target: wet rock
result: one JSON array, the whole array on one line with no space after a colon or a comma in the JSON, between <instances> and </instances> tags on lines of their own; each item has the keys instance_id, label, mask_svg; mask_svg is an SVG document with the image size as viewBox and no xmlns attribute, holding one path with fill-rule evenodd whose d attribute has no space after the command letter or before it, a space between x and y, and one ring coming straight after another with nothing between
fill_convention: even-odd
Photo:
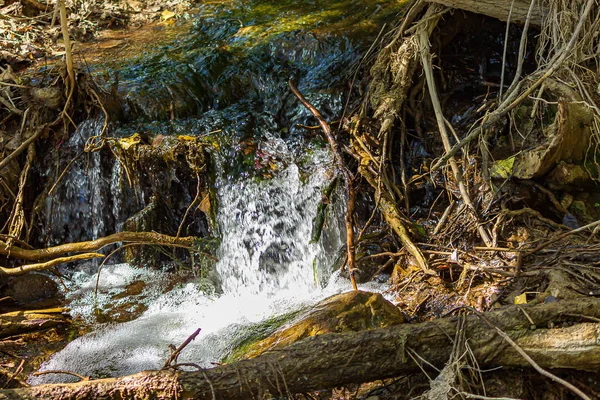
<instances>
[{"instance_id":1,"label":"wet rock","mask_svg":"<svg viewBox=\"0 0 600 400\"><path fill-rule=\"evenodd\" d=\"M566 213L563 217L562 222L562 224L572 229L576 229L580 227L579 223L576 217L570 213Z\"/></svg>"},{"instance_id":2,"label":"wet rock","mask_svg":"<svg viewBox=\"0 0 600 400\"><path fill-rule=\"evenodd\" d=\"M41 88L34 88L30 89L30 94L34 102L41 106L44 106L54 110L57 110L63 107L64 103L63 93L61 89L57 87L45 87Z\"/></svg>"},{"instance_id":3,"label":"wet rock","mask_svg":"<svg viewBox=\"0 0 600 400\"><path fill-rule=\"evenodd\" d=\"M583 224L588 224L594 221L595 219L588 211L587 207L585 202L581 200L574 200L569 209L569 210L575 218Z\"/></svg>"},{"instance_id":4,"label":"wet rock","mask_svg":"<svg viewBox=\"0 0 600 400\"><path fill-rule=\"evenodd\" d=\"M574 198L571 194L567 193L565 193L561 199L560 202L561 206L565 209L567 209L570 207L574 200Z\"/></svg>"},{"instance_id":5,"label":"wet rock","mask_svg":"<svg viewBox=\"0 0 600 400\"><path fill-rule=\"evenodd\" d=\"M124 225L124 229L128 231L141 232L148 232L152 231L170 234L176 229L173 224L174 218L170 209L163 199L158 196L152 196L148 205L125 221ZM161 266L163 261L165 262L169 260L159 249L154 246L131 246L124 249L124 261L137 265L149 265L157 268Z\"/></svg>"},{"instance_id":6,"label":"wet rock","mask_svg":"<svg viewBox=\"0 0 600 400\"><path fill-rule=\"evenodd\" d=\"M45 275L33 273L15 277L10 280L2 290L2 297L9 296L16 302L22 305L36 303L58 296L58 288L56 283L49 277Z\"/></svg>"},{"instance_id":7,"label":"wet rock","mask_svg":"<svg viewBox=\"0 0 600 400\"><path fill-rule=\"evenodd\" d=\"M583 166L574 164L560 163L548 174L547 181L549 187L554 190L561 190L574 188L575 189L580 189L585 186L590 185L592 181L588 173Z\"/></svg>"},{"instance_id":8,"label":"wet rock","mask_svg":"<svg viewBox=\"0 0 600 400\"><path fill-rule=\"evenodd\" d=\"M312 308L309 312L299 319L281 328L267 338L250 346L245 356L250 358L255 357L267 351L288 346L295 342L308 337L328 333L336 333L381 328L403 323L404 319L401 311L380 294L360 291L352 291L327 298Z\"/></svg>"}]
</instances>

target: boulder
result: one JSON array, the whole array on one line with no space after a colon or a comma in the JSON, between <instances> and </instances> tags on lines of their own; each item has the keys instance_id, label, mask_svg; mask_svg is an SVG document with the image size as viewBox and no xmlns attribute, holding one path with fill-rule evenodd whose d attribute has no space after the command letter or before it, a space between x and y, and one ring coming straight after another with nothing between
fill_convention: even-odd
<instances>
[{"instance_id":1,"label":"boulder","mask_svg":"<svg viewBox=\"0 0 600 400\"><path fill-rule=\"evenodd\" d=\"M57 284L47 275L35 273L30 273L25 275L12 277L3 289L1 295L9 297L18 304L23 305L28 305L40 302L44 300L59 296L59 292Z\"/></svg>"},{"instance_id":2,"label":"boulder","mask_svg":"<svg viewBox=\"0 0 600 400\"><path fill-rule=\"evenodd\" d=\"M332 296L320 302L299 318L284 326L265 339L250 346L245 353L246 357L253 358L267 351L288 346L302 339L312 336L324 334L366 330L387 327L405 322L400 310L380 294L360 291L352 291Z\"/></svg>"}]
</instances>

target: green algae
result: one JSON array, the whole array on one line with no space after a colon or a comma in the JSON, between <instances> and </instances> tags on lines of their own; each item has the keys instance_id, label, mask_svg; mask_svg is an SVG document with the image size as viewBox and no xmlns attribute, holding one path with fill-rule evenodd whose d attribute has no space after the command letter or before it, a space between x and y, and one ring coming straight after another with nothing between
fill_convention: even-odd
<instances>
[{"instance_id":1,"label":"green algae","mask_svg":"<svg viewBox=\"0 0 600 400\"><path fill-rule=\"evenodd\" d=\"M157 26L151 42L137 44L121 59L106 61L105 66L118 73L121 84L120 92L131 105L129 109L148 120L195 115L211 109L220 109L243 99L253 98L259 103L273 103L287 88L287 81L291 76L303 81L304 87L322 89L341 84L347 76L346 70L359 59L384 24L392 22L404 8L406 1L391 1L341 0L319 4L313 1L254 1L248 2L218 1L203 4L191 18Z\"/></svg>"},{"instance_id":2,"label":"green algae","mask_svg":"<svg viewBox=\"0 0 600 400\"><path fill-rule=\"evenodd\" d=\"M230 352L222 360L223 363L231 363L243 359L248 350L255 344L267 338L283 325L293 320L306 310L304 308L287 313L271 317L261 322L246 326L241 326L237 333Z\"/></svg>"}]
</instances>

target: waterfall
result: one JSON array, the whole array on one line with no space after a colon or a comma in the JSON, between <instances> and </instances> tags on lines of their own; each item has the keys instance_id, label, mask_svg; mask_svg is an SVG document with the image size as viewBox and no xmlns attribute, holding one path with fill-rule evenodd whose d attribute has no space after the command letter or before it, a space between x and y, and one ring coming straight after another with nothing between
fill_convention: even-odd
<instances>
[{"instance_id":1,"label":"waterfall","mask_svg":"<svg viewBox=\"0 0 600 400\"><path fill-rule=\"evenodd\" d=\"M243 178L233 182L221 182L219 190L219 207L218 220L222 233L222 244L218 252L217 268L222 280L225 293L272 293L279 290L305 291L316 287L319 283L314 281L313 263L320 249L318 244L310 242L312 223L318 203L321 199L321 191L326 182L327 169L331 167L331 161L326 152L322 151L314 157L313 173L308 176L306 183L302 183L299 168L296 164L291 164L271 180L255 181Z\"/></svg>"},{"instance_id":2,"label":"waterfall","mask_svg":"<svg viewBox=\"0 0 600 400\"><path fill-rule=\"evenodd\" d=\"M207 367L226 356L243 326L311 304L325 296L350 289L349 283L335 274L324 288L315 275L331 276L332 255L324 252L322 243L310 243L312 225L323 188L331 178L331 155L325 150L318 150L301 166L292 162L270 179L233 179L221 171L217 184L219 204L218 221L222 235L222 243L218 251L217 269L222 285L223 295L204 293L202 281L192 281L165 292L166 273L135 268L126 264L106 266L101 275L99 303L114 302L118 290L137 280L144 280L146 285L140 299L148 308L138 319L120 324L108 324L87 335L76 339L42 366L42 370L67 370L90 376L114 376L134 373L146 369L158 369L169 354L169 344L178 344L198 328L202 329L200 336L189 346L180 358ZM71 312L75 317L90 318L94 309L95 268L80 270L69 284L73 290L66 295L72 299ZM30 379L32 383L67 381L68 377L60 375L44 375ZM342 245L343 231L334 232L338 245Z\"/></svg>"},{"instance_id":3,"label":"waterfall","mask_svg":"<svg viewBox=\"0 0 600 400\"><path fill-rule=\"evenodd\" d=\"M44 235L50 245L93 239L103 236L112 229L113 215L106 212L110 207L110 181L104 178L104 165L99 152L85 153L83 151L86 142L89 138L100 134L103 124L102 120L93 119L82 123L61 149L61 156L66 160L74 160L56 186L53 194L49 195L46 201L46 213L48 220L45 226L46 231Z\"/></svg>"},{"instance_id":4,"label":"waterfall","mask_svg":"<svg viewBox=\"0 0 600 400\"><path fill-rule=\"evenodd\" d=\"M345 202L340 189L329 200L327 224L320 241L311 244L311 233L323 190L336 176L330 151L306 125L315 124L311 114L288 93L287 81L292 76L306 96L330 122L339 119L345 106L344 86L350 75L348 70L370 43L362 21L396 16L390 9L366 1L342 14L347 4L334 1L317 4L313 2L268 3L258 1L247 4L212 2L201 5L201 11L173 43L158 46L139 59L118 67L126 111L134 113L128 126L117 127L110 135L121 137L138 133L151 143L153 135L191 135L200 137L214 131L212 157L216 165L217 222L221 240L215 271L185 280L165 271L122 264L104 265L95 298L96 265L80 265L71 278L66 295L73 316L88 323L97 321L95 312L112 315L113 322L117 313L131 313L136 318L125 322L95 325L93 332L76 339L42 365L41 370L65 370L95 377L119 376L160 367L169 356L169 345L178 345L200 327L202 332L180 355L179 362L192 362L207 368L227 356L249 327L310 305L330 295L351 289L351 284L334 270L334 261L345 243ZM121 229L123 221L147 206L155 188L185 209L195 195L169 167L145 175L153 181L142 188L124 186L123 169L112 157L93 152L74 163L48 207L54 209L50 235L56 242L94 238ZM99 134L101 122L91 120L82 124L69 143L73 157L90 136ZM62 382L74 379L60 374L32 377L29 383ZM360 286L366 290L381 291L381 287L372 284ZM71 236L61 236L65 223ZM244 140L254 143L242 150ZM341 28L354 33L341 36Z\"/></svg>"}]
</instances>

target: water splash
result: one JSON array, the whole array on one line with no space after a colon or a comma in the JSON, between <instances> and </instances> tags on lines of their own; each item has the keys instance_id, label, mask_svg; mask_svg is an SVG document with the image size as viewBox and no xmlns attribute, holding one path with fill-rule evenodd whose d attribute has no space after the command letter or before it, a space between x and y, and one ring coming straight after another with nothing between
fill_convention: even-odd
<instances>
[{"instance_id":1,"label":"water splash","mask_svg":"<svg viewBox=\"0 0 600 400\"><path fill-rule=\"evenodd\" d=\"M217 257L221 260L216 266L223 280L223 288L225 292L242 294L271 293L282 290L293 289L297 291L308 291L319 285L313 279L313 263L320 249L318 244L310 243L312 224L321 195L322 188L327 182L326 175L331 162L326 152L321 151L313 156L315 163L312 168L314 172L307 177L307 182L303 183L299 167L295 164L290 165L271 180L261 181L242 179L232 182L220 182L219 210L218 219L223 235L222 244Z\"/></svg>"},{"instance_id":2,"label":"water splash","mask_svg":"<svg viewBox=\"0 0 600 400\"><path fill-rule=\"evenodd\" d=\"M155 283L168 281L169 274L157 271L149 272L123 264L108 267L103 273L100 288L99 307L114 300L115 287L124 287L139 278L151 283L142 295L148 308L138 319L126 323L105 325L93 333L77 339L43 365L42 370L68 370L96 377L124 375L147 369L158 369L168 356L169 344L178 344L198 328L202 328L201 334L179 359L208 367L214 362L219 362L230 352L240 329L249 324L314 303L325 296L349 290L349 281L331 273L330 257L321 258L320 268L333 278L322 288L314 278L315 259L319 255L324 256L321 243L310 243L312 223L331 164L331 158L326 150L318 150L313 153L310 164L301 168L308 173L304 179L299 165L292 163L273 178L261 181L240 179L229 182L224 173L218 181L220 206L218 220L223 236L217 269L222 281L224 295L218 296L205 293L201 280L188 282L162 294L165 288ZM73 315L84 317L92 312L95 275L93 268L75 275L71 306ZM31 384L69 380L61 375L44 375L30 379Z\"/></svg>"}]
</instances>

